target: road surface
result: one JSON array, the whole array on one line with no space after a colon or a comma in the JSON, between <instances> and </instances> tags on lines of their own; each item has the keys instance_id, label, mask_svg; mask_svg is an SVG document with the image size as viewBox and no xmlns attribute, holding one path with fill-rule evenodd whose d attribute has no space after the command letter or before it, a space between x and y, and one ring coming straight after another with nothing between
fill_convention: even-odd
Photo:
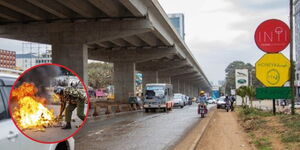
<instances>
[{"instance_id":1,"label":"road surface","mask_svg":"<svg viewBox=\"0 0 300 150\"><path fill-rule=\"evenodd\" d=\"M134 112L115 116L109 117L102 116L94 119L90 118L83 128L75 135L75 144L76 150L82 150L86 149L95 150L125 150L144 149L154 150L167 149L175 145L177 141L181 138L201 119L197 113L197 108L196 104L191 106L187 106L182 109L178 108L168 113L156 113Z\"/></svg>"},{"instance_id":2,"label":"road surface","mask_svg":"<svg viewBox=\"0 0 300 150\"><path fill-rule=\"evenodd\" d=\"M55 142L63 140L71 135L79 129L77 128L82 122L77 116L77 109L74 109L73 113L72 114L72 119L73 121L71 122L72 126L72 129L64 130L61 129L61 127L49 127L45 128L45 131L41 131L25 130L24 133L25 134L34 139L39 141L46 142ZM59 115L59 111L60 107L59 105L50 105L48 107L54 110L54 115L57 116ZM87 110L87 105L85 105L85 111L84 109L85 115ZM64 122L63 125L65 124Z\"/></svg>"}]
</instances>

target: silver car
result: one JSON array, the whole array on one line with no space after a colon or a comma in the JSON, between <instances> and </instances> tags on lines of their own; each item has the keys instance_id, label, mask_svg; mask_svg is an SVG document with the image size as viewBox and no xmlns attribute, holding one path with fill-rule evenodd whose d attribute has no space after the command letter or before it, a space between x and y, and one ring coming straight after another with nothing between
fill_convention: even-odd
<instances>
[{"instance_id":1,"label":"silver car","mask_svg":"<svg viewBox=\"0 0 300 150\"><path fill-rule=\"evenodd\" d=\"M175 93L173 98L174 106L174 107L178 107L183 108L185 105L185 96L183 94L179 93Z\"/></svg>"},{"instance_id":2,"label":"silver car","mask_svg":"<svg viewBox=\"0 0 300 150\"><path fill-rule=\"evenodd\" d=\"M17 76L13 75L3 74L0 73L0 149L3 150L31 150L35 149L42 150L74 150L74 140L73 138L69 138L68 140L55 144L44 144L33 141L24 136L17 128L14 124L9 114L8 107L8 102L10 91L15 80L16 80Z\"/></svg>"}]
</instances>

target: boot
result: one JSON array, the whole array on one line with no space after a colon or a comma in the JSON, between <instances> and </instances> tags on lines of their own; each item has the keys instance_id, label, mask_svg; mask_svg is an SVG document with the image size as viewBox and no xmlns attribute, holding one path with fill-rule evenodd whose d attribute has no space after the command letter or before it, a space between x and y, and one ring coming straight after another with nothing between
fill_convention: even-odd
<instances>
[{"instance_id":1,"label":"boot","mask_svg":"<svg viewBox=\"0 0 300 150\"><path fill-rule=\"evenodd\" d=\"M61 129L71 129L71 123L69 122L67 122L66 126Z\"/></svg>"}]
</instances>

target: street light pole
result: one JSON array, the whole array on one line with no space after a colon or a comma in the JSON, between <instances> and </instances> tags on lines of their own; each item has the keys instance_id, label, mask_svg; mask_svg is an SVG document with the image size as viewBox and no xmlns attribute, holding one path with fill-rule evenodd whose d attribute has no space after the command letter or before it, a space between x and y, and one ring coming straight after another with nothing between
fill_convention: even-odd
<instances>
[{"instance_id":1,"label":"street light pole","mask_svg":"<svg viewBox=\"0 0 300 150\"><path fill-rule=\"evenodd\" d=\"M290 79L291 95L291 114L294 115L295 113L295 88L294 84L295 76L294 67L295 69L293 59L293 0L290 0L290 15L289 13L290 17L290 61L291 65L290 72Z\"/></svg>"}]
</instances>

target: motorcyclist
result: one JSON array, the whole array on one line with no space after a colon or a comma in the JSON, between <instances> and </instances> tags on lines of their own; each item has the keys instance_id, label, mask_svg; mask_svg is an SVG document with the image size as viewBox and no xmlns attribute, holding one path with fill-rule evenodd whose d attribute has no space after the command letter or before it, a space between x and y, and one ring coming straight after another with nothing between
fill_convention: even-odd
<instances>
[{"instance_id":1,"label":"motorcyclist","mask_svg":"<svg viewBox=\"0 0 300 150\"><path fill-rule=\"evenodd\" d=\"M225 108L227 106L228 104L230 108L231 106L231 100L227 94L224 100L226 104Z\"/></svg>"},{"instance_id":2,"label":"motorcyclist","mask_svg":"<svg viewBox=\"0 0 300 150\"><path fill-rule=\"evenodd\" d=\"M231 95L230 99L231 105L231 109L233 112L234 108L234 102L236 101L235 96Z\"/></svg>"},{"instance_id":3,"label":"motorcyclist","mask_svg":"<svg viewBox=\"0 0 300 150\"><path fill-rule=\"evenodd\" d=\"M207 97L205 96L205 92L204 91L200 91L200 95L197 100L198 105L199 103L198 107L200 107L200 105L204 105L205 112L206 114L208 110L207 109L206 105L207 101Z\"/></svg>"}]
</instances>

